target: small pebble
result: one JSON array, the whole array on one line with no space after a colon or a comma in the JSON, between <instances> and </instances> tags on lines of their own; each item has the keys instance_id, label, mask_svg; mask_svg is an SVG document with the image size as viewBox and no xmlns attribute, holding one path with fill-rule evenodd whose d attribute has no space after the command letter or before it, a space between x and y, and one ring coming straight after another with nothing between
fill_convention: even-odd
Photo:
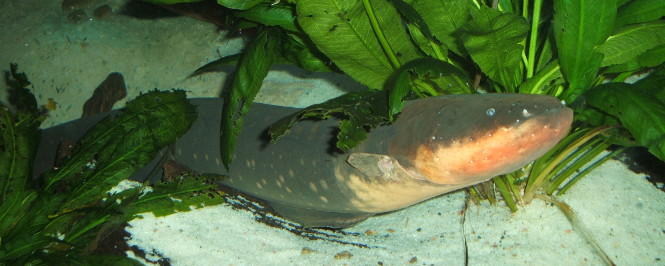
<instances>
[{"instance_id":1,"label":"small pebble","mask_svg":"<svg viewBox=\"0 0 665 266\"><path fill-rule=\"evenodd\" d=\"M314 250L306 247L303 247L301 251L301 255L305 255L313 253L314 253L318 252Z\"/></svg>"},{"instance_id":2,"label":"small pebble","mask_svg":"<svg viewBox=\"0 0 665 266\"><path fill-rule=\"evenodd\" d=\"M334 256L334 259L338 260L343 259L348 259L354 256L348 251L344 251L339 253Z\"/></svg>"},{"instance_id":3,"label":"small pebble","mask_svg":"<svg viewBox=\"0 0 665 266\"><path fill-rule=\"evenodd\" d=\"M98 19L105 19L110 17L113 13L113 12L112 8L108 5L104 5L97 7L93 12L93 16Z\"/></svg>"},{"instance_id":4,"label":"small pebble","mask_svg":"<svg viewBox=\"0 0 665 266\"><path fill-rule=\"evenodd\" d=\"M408 262L408 263L412 264L417 262L417 256L416 258L415 256L411 258Z\"/></svg>"},{"instance_id":5,"label":"small pebble","mask_svg":"<svg viewBox=\"0 0 665 266\"><path fill-rule=\"evenodd\" d=\"M88 17L84 11L80 9L77 9L73 11L67 16L67 18L71 23L78 24L86 21L89 20Z\"/></svg>"}]
</instances>

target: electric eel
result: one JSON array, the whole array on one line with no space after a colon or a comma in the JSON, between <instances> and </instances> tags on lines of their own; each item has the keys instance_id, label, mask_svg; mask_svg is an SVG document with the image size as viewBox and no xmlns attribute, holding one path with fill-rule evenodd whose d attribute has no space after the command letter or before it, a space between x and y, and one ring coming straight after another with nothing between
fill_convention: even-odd
<instances>
[{"instance_id":1,"label":"electric eel","mask_svg":"<svg viewBox=\"0 0 665 266\"><path fill-rule=\"evenodd\" d=\"M516 170L546 153L569 132L574 113L557 99L549 96L518 94L477 94L433 97L409 101L394 123L372 129L366 140L347 152L334 152L335 133L338 122L334 120L319 121L309 120L298 122L287 135L272 145L267 136L267 129L272 123L300 109L255 103L244 119L243 128L236 145L233 162L227 170L222 163L219 152L219 139L222 98L191 99L197 107L199 117L190 130L175 143L171 154L173 160L197 172L221 174L229 177L222 184L265 201L280 215L304 226L340 228L351 226L375 214L398 210L447 192L470 186ZM77 139L106 114L89 117L44 130L33 174L38 175L52 167L58 143L64 138Z\"/></svg>"}]
</instances>

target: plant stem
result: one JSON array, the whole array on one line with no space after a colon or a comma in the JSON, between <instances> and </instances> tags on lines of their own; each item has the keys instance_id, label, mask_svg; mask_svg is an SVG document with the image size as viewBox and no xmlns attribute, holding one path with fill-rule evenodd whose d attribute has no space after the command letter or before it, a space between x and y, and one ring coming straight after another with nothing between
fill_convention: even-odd
<instances>
[{"instance_id":1,"label":"plant stem","mask_svg":"<svg viewBox=\"0 0 665 266\"><path fill-rule=\"evenodd\" d=\"M376 16L369 1L370 0L363 0L363 4L366 12L369 18L371 26L384 52L388 58L393 68L393 70L399 68L401 65L396 57L394 52L388 43L382 30L381 29Z\"/></svg>"},{"instance_id":2,"label":"plant stem","mask_svg":"<svg viewBox=\"0 0 665 266\"><path fill-rule=\"evenodd\" d=\"M516 212L517 210L516 202L514 201L514 197L512 196L509 187L510 183L503 179L506 177L502 175L495 178L493 180L497 187L504 201L511 211L512 212Z\"/></svg>"},{"instance_id":3,"label":"plant stem","mask_svg":"<svg viewBox=\"0 0 665 266\"><path fill-rule=\"evenodd\" d=\"M542 5L542 0L534 0L534 4L532 17L531 24L531 29L529 37L529 42L527 62L527 71L526 78L528 79L534 75L535 67L535 57L538 35L538 29L540 17L540 13ZM523 12L528 12L528 10L524 10Z\"/></svg>"}]
</instances>

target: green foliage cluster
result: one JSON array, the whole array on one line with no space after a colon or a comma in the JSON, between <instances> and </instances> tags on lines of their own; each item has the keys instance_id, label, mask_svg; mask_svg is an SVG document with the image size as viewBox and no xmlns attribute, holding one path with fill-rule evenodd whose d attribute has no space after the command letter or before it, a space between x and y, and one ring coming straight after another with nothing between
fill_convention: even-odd
<instances>
[{"instance_id":1,"label":"green foliage cluster","mask_svg":"<svg viewBox=\"0 0 665 266\"><path fill-rule=\"evenodd\" d=\"M12 64L13 88L9 90L10 100L14 107L0 105L0 265L48 264L105 264L111 261L122 264L138 264L125 257L109 258L109 255L90 255L97 245L114 230L135 218L141 217L140 213L151 212L158 216L222 203L224 199L214 190L215 177L207 176L181 178L168 183L138 184L132 188L115 193L109 191L155 157L158 151L188 130L196 115L194 106L186 100L184 91L161 92L157 91L144 94L131 101L119 116L106 118L85 135L73 152L59 167L46 173L43 180L32 179L32 165L40 135L38 128L44 116L39 112L35 98L26 87L30 84L25 74L16 72L16 66Z\"/></svg>"},{"instance_id":2,"label":"green foliage cluster","mask_svg":"<svg viewBox=\"0 0 665 266\"><path fill-rule=\"evenodd\" d=\"M524 171L495 179L504 197L527 202L541 189L551 194L575 182L596 165L584 166L611 144L646 147L656 156L665 161L665 107L663 78L665 57L665 2L645 0L391 0L312 0L270 1L217 0L219 4L229 8L229 15L259 29L259 33L241 55L221 59L201 68L232 62L237 63L238 69L226 100L229 105L224 112L221 150L228 166L232 157L233 144L242 124L242 115L247 112L271 64L288 62L309 71L337 71L347 74L370 89L359 100L365 111L349 111L348 95L308 109L274 126L273 137L277 138L288 131L288 127L300 118L309 117L329 118L335 114L343 116L338 148L349 149L364 138L363 130L384 123L389 123L400 110L406 99L446 94L487 92L545 94L560 98L574 108L576 117L573 131L559 146ZM649 75L638 83L624 84L626 77L645 73ZM514 202L508 202L512 210L516 209ZM586 168L576 176L574 170ZM357 119L358 114L372 119Z\"/></svg>"}]
</instances>

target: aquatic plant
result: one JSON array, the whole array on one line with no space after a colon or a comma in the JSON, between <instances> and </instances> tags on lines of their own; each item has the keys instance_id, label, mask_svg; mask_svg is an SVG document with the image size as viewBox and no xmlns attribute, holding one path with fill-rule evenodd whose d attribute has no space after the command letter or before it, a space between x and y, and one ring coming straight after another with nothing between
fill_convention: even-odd
<instances>
[{"instance_id":1,"label":"aquatic plant","mask_svg":"<svg viewBox=\"0 0 665 266\"><path fill-rule=\"evenodd\" d=\"M42 179L32 179L32 166L40 136L38 128L45 115L38 109L36 100L27 88L30 84L25 74L16 72L16 65L12 65L9 94L12 106L0 105L0 265L68 264L106 264L110 261L131 265L140 263L124 256L117 256L96 252L98 245L117 230L122 230L128 221L141 217L141 213L152 212L158 217L177 212L188 211L193 207L209 206L225 202L215 189L213 176L184 176L168 182L139 183L118 192L109 192L157 155L158 151L188 130L196 114L193 106L186 100L184 91L160 92L156 91L144 94L127 103L126 107L119 116L106 118L87 133L69 156L63 159L58 167L46 173Z\"/></svg>"},{"instance_id":2,"label":"aquatic plant","mask_svg":"<svg viewBox=\"0 0 665 266\"><path fill-rule=\"evenodd\" d=\"M534 163L515 173L497 177L493 181L510 209L516 211L518 202L529 203L536 193L561 194L591 170L624 149L619 148L593 162L611 144L622 147L643 146L660 159L665 161L665 66L665 2L642 0L553 0L496 1L466 0L431 1L427 0L361 0L240 1L218 0L219 4L229 8L227 14L240 27L255 27L259 30L242 54L225 57L201 67L198 71L205 71L221 64L235 64L237 68L225 99L221 147L224 164L229 165L236 137L241 129L243 115L247 113L270 67L277 63L289 63L310 71L332 71L345 73L369 89L349 94L308 108L273 125L271 132L274 141L287 132L292 124L306 117L330 118L334 115L342 117L337 146L344 151L364 140L367 128L392 121L406 99L446 94L487 92L545 94L560 98L575 110L575 122L570 134L558 146ZM623 83L634 74L649 74L634 84ZM159 3L183 2L176 0L147 0ZM481 193L480 197L494 199L494 193Z\"/></svg>"}]
</instances>

